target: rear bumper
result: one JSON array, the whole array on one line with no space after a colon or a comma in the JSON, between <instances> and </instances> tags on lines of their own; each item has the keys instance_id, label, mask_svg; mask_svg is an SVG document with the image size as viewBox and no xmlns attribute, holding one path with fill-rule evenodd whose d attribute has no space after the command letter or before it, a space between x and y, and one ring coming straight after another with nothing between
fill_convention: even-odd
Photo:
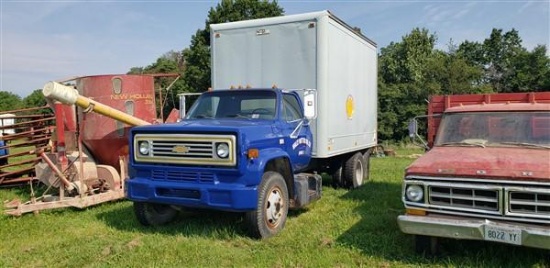
<instances>
[{"instance_id":1,"label":"rear bumper","mask_svg":"<svg viewBox=\"0 0 550 268\"><path fill-rule=\"evenodd\" d=\"M400 230L405 233L410 234L459 239L484 240L499 242L491 239L485 239L486 228L502 228L506 230L519 230L521 237L517 243L503 242L507 243L550 250L550 228L543 226L505 222L499 222L482 219L471 219L447 217L441 217L433 215L425 216L401 215L397 219Z\"/></svg>"},{"instance_id":2,"label":"rear bumper","mask_svg":"<svg viewBox=\"0 0 550 268\"><path fill-rule=\"evenodd\" d=\"M257 187L247 187L243 185L223 183L209 184L182 182L174 183L175 182L158 181L142 178L135 178L125 181L126 196L130 201L168 204L177 206L213 209L231 211L247 211L254 210L257 206Z\"/></svg>"}]
</instances>

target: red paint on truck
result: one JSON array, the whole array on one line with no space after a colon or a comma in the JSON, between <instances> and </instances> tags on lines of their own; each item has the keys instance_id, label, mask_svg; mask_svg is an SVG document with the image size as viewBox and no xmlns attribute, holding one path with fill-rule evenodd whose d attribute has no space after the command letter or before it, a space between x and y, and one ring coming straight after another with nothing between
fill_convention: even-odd
<instances>
[{"instance_id":1,"label":"red paint on truck","mask_svg":"<svg viewBox=\"0 0 550 268\"><path fill-rule=\"evenodd\" d=\"M550 92L527 93L438 96L432 97L428 108L428 152L407 167L403 184L402 198L407 213L398 217L398 223L402 232L415 235L416 251L435 253L437 249L437 242L440 237L459 239L482 240L546 249L550 249Z\"/></svg>"}]
</instances>

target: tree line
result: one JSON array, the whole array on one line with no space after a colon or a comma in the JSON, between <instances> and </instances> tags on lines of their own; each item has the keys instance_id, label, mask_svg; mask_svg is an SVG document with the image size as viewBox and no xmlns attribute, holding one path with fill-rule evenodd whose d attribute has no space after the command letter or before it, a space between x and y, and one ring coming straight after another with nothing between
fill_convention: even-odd
<instances>
[{"instance_id":1,"label":"tree line","mask_svg":"<svg viewBox=\"0 0 550 268\"><path fill-rule=\"evenodd\" d=\"M429 95L446 94L520 92L550 91L550 59L545 45L538 45L530 51L522 45L522 40L517 30L493 29L490 35L481 42L465 41L456 45L451 39L444 50L436 48L437 35L422 28L414 28L398 42L392 42L387 47L379 48L378 63L378 111L379 141L401 141L407 137L407 123L410 118L426 113ZM169 99L166 104L177 105L176 95L183 92L202 92L210 87L210 39L209 24L285 15L284 11L276 1L256 0L223 0L209 10L204 28L198 29L192 37L190 46L180 51L173 50L162 55L153 63L144 67L132 67L127 74L179 73L181 78L173 84L170 91L162 94ZM159 88L165 88L173 81L165 78L158 78ZM171 107L163 109L169 111Z\"/></svg>"}]
</instances>

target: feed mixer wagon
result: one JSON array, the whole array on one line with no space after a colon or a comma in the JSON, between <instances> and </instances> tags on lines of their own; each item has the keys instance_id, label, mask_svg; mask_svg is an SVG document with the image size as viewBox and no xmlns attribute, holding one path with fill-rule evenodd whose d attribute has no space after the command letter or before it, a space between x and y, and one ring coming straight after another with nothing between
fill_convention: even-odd
<instances>
[{"instance_id":1,"label":"feed mixer wagon","mask_svg":"<svg viewBox=\"0 0 550 268\"><path fill-rule=\"evenodd\" d=\"M55 208L70 207L82 208L104 202L124 198L123 181L126 177L128 146L127 135L131 126L173 122L177 120L179 111L172 109L170 113L163 116L163 107L170 88L179 77L173 74L159 74L157 75L105 75L78 77L68 83L48 82L42 91L55 115L55 123L52 127L51 137L46 146L38 147L32 150L35 176L21 179L30 181L31 197L29 201L13 200L5 204L5 214L19 216L25 213ZM173 81L165 89L155 89L155 80ZM39 194L32 187L35 180L47 186L46 190Z\"/></svg>"}]
</instances>

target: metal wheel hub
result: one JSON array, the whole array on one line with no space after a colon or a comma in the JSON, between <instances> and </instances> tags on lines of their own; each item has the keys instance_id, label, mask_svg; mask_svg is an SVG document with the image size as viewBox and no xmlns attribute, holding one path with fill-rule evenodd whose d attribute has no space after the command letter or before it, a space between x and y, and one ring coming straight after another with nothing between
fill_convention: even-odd
<instances>
[{"instance_id":1,"label":"metal wheel hub","mask_svg":"<svg viewBox=\"0 0 550 268\"><path fill-rule=\"evenodd\" d=\"M272 227L278 226L279 222L279 221L282 216L282 209L284 206L282 195L280 191L280 189L273 189L269 194L266 205L266 220L268 225Z\"/></svg>"},{"instance_id":2,"label":"metal wheel hub","mask_svg":"<svg viewBox=\"0 0 550 268\"><path fill-rule=\"evenodd\" d=\"M361 185L363 181L363 166L361 162L359 161L356 166L355 170L354 171L355 173L355 177L357 181L358 185Z\"/></svg>"}]
</instances>

